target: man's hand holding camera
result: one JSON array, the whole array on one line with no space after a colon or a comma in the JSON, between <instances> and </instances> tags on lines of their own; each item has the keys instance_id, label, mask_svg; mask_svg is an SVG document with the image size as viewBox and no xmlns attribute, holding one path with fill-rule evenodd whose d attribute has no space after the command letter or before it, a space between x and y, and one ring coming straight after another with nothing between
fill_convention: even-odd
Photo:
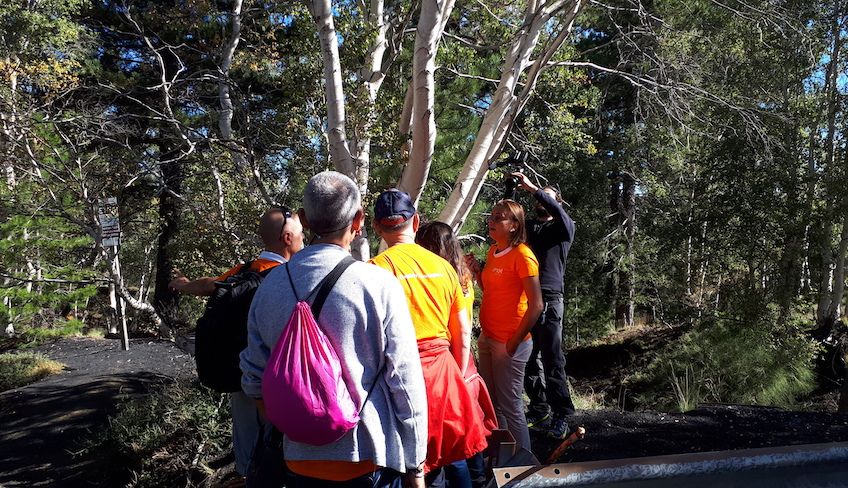
<instances>
[{"instance_id":1,"label":"man's hand holding camera","mask_svg":"<svg viewBox=\"0 0 848 488\"><path fill-rule=\"evenodd\" d=\"M510 175L517 179L520 187L528 192L533 193L539 188L531 182L527 176L522 172L514 172Z\"/></svg>"}]
</instances>

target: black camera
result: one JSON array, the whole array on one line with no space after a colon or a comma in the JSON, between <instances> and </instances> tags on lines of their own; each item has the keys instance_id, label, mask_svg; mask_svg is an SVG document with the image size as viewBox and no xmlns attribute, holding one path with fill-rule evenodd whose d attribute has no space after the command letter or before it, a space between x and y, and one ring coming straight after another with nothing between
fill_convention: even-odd
<instances>
[{"instance_id":1,"label":"black camera","mask_svg":"<svg viewBox=\"0 0 848 488\"><path fill-rule=\"evenodd\" d=\"M528 153L524 151L511 152L504 160L492 162L489 166L489 170L493 170L499 167L507 167L511 166L517 168L518 171L522 171L528 159ZM503 180L504 190L503 199L515 199L515 192L520 182L519 178L508 173Z\"/></svg>"}]
</instances>

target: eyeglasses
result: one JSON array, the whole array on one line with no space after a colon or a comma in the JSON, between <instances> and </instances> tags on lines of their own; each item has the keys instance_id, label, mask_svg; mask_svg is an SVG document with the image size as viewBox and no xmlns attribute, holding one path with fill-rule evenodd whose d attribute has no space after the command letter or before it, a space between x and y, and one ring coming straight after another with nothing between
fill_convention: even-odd
<instances>
[{"instance_id":1,"label":"eyeglasses","mask_svg":"<svg viewBox=\"0 0 848 488\"><path fill-rule=\"evenodd\" d=\"M284 217L284 219L280 228L281 230L281 236L286 225L287 220L291 218L293 214L290 208L286 206L279 206L277 207L272 207L276 210L280 211Z\"/></svg>"}]
</instances>

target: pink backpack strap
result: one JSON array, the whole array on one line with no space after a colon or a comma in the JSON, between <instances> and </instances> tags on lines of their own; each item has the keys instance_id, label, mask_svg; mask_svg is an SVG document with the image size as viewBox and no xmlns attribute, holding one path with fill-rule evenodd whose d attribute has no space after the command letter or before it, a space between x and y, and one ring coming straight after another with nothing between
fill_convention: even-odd
<instances>
[{"instance_id":1,"label":"pink backpack strap","mask_svg":"<svg viewBox=\"0 0 848 488\"><path fill-rule=\"evenodd\" d=\"M312 312L317 322L321 310L329 294L337 281L347 268L357 260L348 255L343 258L303 300L308 301L311 296L317 293L316 297L311 306ZM291 275L288 261L285 265L291 287L297 301L302 301L299 297Z\"/></svg>"}]
</instances>

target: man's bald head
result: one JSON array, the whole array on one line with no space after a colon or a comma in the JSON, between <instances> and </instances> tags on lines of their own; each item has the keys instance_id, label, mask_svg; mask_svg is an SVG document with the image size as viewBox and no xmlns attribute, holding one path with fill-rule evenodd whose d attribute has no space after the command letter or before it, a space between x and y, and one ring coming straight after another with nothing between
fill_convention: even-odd
<instances>
[{"instance_id":1,"label":"man's bald head","mask_svg":"<svg viewBox=\"0 0 848 488\"><path fill-rule=\"evenodd\" d=\"M279 245L279 244L286 218L286 211L278 207L272 207L263 214L260 220L258 234L266 249L271 249Z\"/></svg>"},{"instance_id":2,"label":"man's bald head","mask_svg":"<svg viewBox=\"0 0 848 488\"><path fill-rule=\"evenodd\" d=\"M300 222L298 215L285 208L273 207L264 213L260 220L258 234L266 250L274 252L282 256L286 259L290 259L292 255L302 249L304 245L303 227Z\"/></svg>"}]
</instances>

